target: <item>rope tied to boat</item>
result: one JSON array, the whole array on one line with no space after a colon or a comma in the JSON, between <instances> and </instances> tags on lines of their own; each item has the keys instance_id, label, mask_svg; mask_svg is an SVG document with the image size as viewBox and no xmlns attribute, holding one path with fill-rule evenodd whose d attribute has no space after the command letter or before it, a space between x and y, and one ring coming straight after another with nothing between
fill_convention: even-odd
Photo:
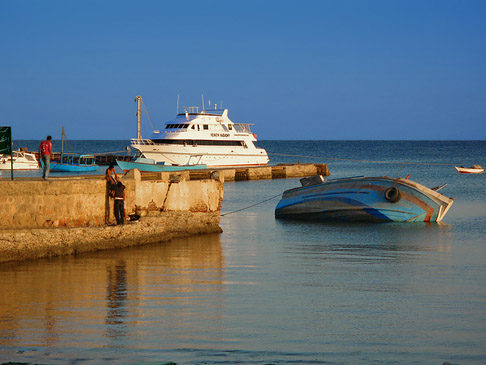
<instances>
[{"instance_id":1,"label":"rope tied to boat","mask_svg":"<svg viewBox=\"0 0 486 365\"><path fill-rule=\"evenodd\" d=\"M259 202L255 203L251 205L237 210L225 213L220 215L221 217L224 216L242 211L253 207L266 202L274 199L281 196L282 194L283 193L279 193L279 194L272 197Z\"/></svg>"}]
</instances>

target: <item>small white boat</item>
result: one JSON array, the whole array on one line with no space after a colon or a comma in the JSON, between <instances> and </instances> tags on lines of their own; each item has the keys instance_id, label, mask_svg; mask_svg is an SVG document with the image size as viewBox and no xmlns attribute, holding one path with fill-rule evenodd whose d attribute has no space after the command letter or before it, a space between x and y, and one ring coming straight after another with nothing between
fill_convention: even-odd
<instances>
[{"instance_id":1,"label":"small white boat","mask_svg":"<svg viewBox=\"0 0 486 365\"><path fill-rule=\"evenodd\" d=\"M12 152L13 164L13 170L30 170L39 169L39 165L34 153L26 152L19 149L19 150ZM0 154L0 170L11 170L11 156L6 154Z\"/></svg>"},{"instance_id":2,"label":"small white boat","mask_svg":"<svg viewBox=\"0 0 486 365\"><path fill-rule=\"evenodd\" d=\"M482 173L484 172L484 168L483 168L479 165L474 165L470 167L459 166L461 167L459 167L455 166L455 168L458 172L463 173Z\"/></svg>"}]
</instances>

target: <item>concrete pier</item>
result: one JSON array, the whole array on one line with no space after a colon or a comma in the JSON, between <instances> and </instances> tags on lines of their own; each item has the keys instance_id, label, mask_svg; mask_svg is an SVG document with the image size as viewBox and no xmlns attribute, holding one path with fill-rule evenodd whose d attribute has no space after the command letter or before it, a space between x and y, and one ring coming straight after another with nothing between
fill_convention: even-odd
<instances>
[{"instance_id":1,"label":"concrete pier","mask_svg":"<svg viewBox=\"0 0 486 365\"><path fill-rule=\"evenodd\" d=\"M302 164L298 163L272 166L199 170L190 170L175 172L141 173L137 170L132 170L120 179L126 187L125 215L136 214L140 216L140 220L117 226L113 214L114 201L109 196L104 175L89 175L72 177L54 177L47 181L37 178L17 178L13 181L8 179L0 179L0 262L14 261L124 247L168 240L172 238L197 234L221 232L219 225L221 204L223 198L225 181L237 181L304 177L320 174L328 177L329 171L326 164Z\"/></svg>"},{"instance_id":2,"label":"concrete pier","mask_svg":"<svg viewBox=\"0 0 486 365\"><path fill-rule=\"evenodd\" d=\"M314 164L310 163L304 164L296 163L298 164L282 164L271 166L248 167L238 168L225 168L217 169L195 170L189 170L189 176L191 180L207 179L216 171L220 172L222 181L239 181L252 180L273 179L292 178L312 176L318 174L325 176L329 176L330 174L327 164Z\"/></svg>"},{"instance_id":3,"label":"concrete pier","mask_svg":"<svg viewBox=\"0 0 486 365\"><path fill-rule=\"evenodd\" d=\"M168 175L166 179L142 177L138 170L133 170L121 179L126 187L125 213L141 215L140 220L120 226L114 225L113 208L113 199L108 196L105 176L89 176L66 178L54 178L50 180L30 179L5 180L0 181L0 262L29 259L123 247L168 240L174 237L221 232L219 225L221 203L223 196L223 183L218 179L191 181L180 175Z\"/></svg>"}]
</instances>

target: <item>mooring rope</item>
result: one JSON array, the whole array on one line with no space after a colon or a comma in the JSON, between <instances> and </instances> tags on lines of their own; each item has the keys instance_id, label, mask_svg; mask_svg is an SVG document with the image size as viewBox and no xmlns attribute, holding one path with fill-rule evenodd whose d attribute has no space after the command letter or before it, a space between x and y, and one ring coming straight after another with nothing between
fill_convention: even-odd
<instances>
[{"instance_id":1,"label":"mooring rope","mask_svg":"<svg viewBox=\"0 0 486 365\"><path fill-rule=\"evenodd\" d=\"M245 210L251 208L255 206L271 200L276 198L282 195L282 193L279 193L279 194L272 197L256 203L246 207L233 211L226 213L220 215L223 216L231 214Z\"/></svg>"},{"instance_id":2,"label":"mooring rope","mask_svg":"<svg viewBox=\"0 0 486 365\"><path fill-rule=\"evenodd\" d=\"M320 156L316 156L298 155L292 154L274 153L268 152L269 155L276 155L281 156L294 157L314 159L319 159L334 160L345 161L362 162L375 163L390 164L392 163L400 165L399 170L400 171L403 169L404 165L433 165L454 166L458 164L446 163L438 163L414 162L392 161L363 160L361 159L339 158L326 157ZM221 217L224 216L242 211L271 200L276 198L282 195L282 193L279 194L251 205L237 210L221 214Z\"/></svg>"},{"instance_id":3,"label":"mooring rope","mask_svg":"<svg viewBox=\"0 0 486 365\"><path fill-rule=\"evenodd\" d=\"M127 151L125 150L122 150L118 151L103 152L95 153L91 154L97 156L102 155L109 155L121 153L125 153L126 155Z\"/></svg>"}]
</instances>

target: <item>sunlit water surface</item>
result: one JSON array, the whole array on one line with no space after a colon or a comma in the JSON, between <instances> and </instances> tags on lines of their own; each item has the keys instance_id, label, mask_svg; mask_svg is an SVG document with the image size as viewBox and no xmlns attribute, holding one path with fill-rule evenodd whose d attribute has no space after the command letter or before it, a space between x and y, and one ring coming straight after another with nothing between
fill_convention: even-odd
<instances>
[{"instance_id":1,"label":"sunlit water surface","mask_svg":"<svg viewBox=\"0 0 486 365\"><path fill-rule=\"evenodd\" d=\"M327 160L333 177L368 175L411 176L412 180L431 186L449 183L441 192L456 199L442 224L324 224L274 220L276 198L237 213L232 212L265 200L299 184L298 179L226 183L221 225L225 233L181 239L139 247L0 265L0 360L33 363L160 363L171 362L183 364L216 363L402 363L441 364L446 361L463 364L486 364L486 175L460 175L449 165L439 164L460 161L486 165L485 142L275 142L261 143L272 152L315 157L391 161L386 164L345 160ZM297 159L274 154L273 161L284 162Z\"/></svg>"}]
</instances>

